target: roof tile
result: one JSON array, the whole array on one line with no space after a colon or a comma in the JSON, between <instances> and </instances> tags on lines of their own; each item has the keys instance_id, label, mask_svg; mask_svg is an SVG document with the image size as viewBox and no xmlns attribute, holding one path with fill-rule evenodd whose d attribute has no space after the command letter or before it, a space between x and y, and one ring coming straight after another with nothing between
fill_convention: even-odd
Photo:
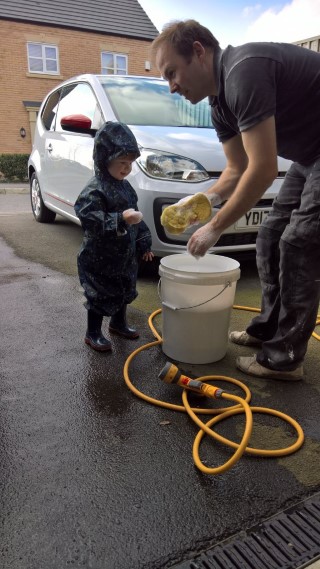
<instances>
[{"instance_id":1,"label":"roof tile","mask_svg":"<svg viewBox=\"0 0 320 569\"><path fill-rule=\"evenodd\" d=\"M158 35L158 31L142 7L137 0L54 0L9 0L0 0L0 19L29 22L85 30L113 35L152 40Z\"/></svg>"}]
</instances>

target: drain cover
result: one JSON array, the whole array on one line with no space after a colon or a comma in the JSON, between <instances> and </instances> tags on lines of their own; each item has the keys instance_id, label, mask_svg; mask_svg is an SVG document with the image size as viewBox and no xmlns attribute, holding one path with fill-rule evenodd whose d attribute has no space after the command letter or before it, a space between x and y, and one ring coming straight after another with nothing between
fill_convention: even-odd
<instances>
[{"instance_id":1,"label":"drain cover","mask_svg":"<svg viewBox=\"0 0 320 569\"><path fill-rule=\"evenodd\" d=\"M320 556L320 494L292 507L249 530L227 540L188 561L172 566L171 569L301 569L308 566L310 561Z\"/></svg>"}]
</instances>

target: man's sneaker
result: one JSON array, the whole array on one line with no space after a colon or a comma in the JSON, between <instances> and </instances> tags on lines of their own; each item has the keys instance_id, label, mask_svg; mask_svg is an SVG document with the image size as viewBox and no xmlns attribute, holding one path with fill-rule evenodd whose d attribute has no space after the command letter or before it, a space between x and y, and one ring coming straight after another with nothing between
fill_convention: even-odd
<instances>
[{"instance_id":1,"label":"man's sneaker","mask_svg":"<svg viewBox=\"0 0 320 569\"><path fill-rule=\"evenodd\" d=\"M261 340L250 335L245 331L234 331L229 333L229 340L234 343L237 344L247 346L259 346L263 343L262 342Z\"/></svg>"},{"instance_id":2,"label":"man's sneaker","mask_svg":"<svg viewBox=\"0 0 320 569\"><path fill-rule=\"evenodd\" d=\"M256 355L247 357L238 357L236 360L236 365L238 369L245 373L249 375L254 376L261 378L268 378L277 380L294 381L303 380L303 367L301 366L296 369L292 371L278 371L266 368L260 364L256 360Z\"/></svg>"}]
</instances>

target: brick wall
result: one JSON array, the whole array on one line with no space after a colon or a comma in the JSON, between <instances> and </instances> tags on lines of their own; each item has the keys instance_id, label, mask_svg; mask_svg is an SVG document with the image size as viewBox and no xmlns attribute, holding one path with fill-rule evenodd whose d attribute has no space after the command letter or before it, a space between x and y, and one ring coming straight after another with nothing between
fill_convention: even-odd
<instances>
[{"instance_id":1,"label":"brick wall","mask_svg":"<svg viewBox=\"0 0 320 569\"><path fill-rule=\"evenodd\" d=\"M145 61L150 59L150 41L116 37L80 31L65 29L0 20L0 77L1 81L0 100L0 153L30 153L32 144L29 114L22 101L41 102L45 95L58 84L72 76L82 73L101 73L101 51L107 51L126 54L128 58L128 73L132 75L160 75L154 67L149 72L145 71ZM54 76L32 74L28 73L27 48L28 41L52 44L58 46L59 52L60 75ZM22 138L19 131L23 127L26 131L26 137Z\"/></svg>"}]
</instances>

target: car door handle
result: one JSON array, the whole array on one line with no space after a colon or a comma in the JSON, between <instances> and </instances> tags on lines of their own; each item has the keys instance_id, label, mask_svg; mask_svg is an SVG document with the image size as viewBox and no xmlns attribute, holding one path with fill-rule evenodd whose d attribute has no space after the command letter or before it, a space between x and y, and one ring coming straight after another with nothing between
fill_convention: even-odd
<instances>
[{"instance_id":1,"label":"car door handle","mask_svg":"<svg viewBox=\"0 0 320 569\"><path fill-rule=\"evenodd\" d=\"M47 148L47 149L50 154L53 150L52 144L50 143Z\"/></svg>"}]
</instances>

